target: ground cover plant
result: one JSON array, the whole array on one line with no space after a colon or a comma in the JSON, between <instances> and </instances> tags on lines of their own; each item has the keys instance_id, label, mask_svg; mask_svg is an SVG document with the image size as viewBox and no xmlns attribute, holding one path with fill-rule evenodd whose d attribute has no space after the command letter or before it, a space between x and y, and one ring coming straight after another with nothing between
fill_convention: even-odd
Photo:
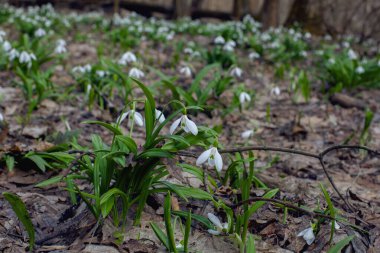
<instances>
[{"instance_id":1,"label":"ground cover plant","mask_svg":"<svg viewBox=\"0 0 380 253\"><path fill-rule=\"evenodd\" d=\"M239 21L209 23L187 19L170 21L156 18L147 18L128 12L112 16L100 13L61 13L49 5L20 9L7 5L0 5L0 193L0 248L2 252L46 251L125 252L374 252L380 248L380 171L380 102L380 57L378 44L372 42L357 44L354 37L323 37L312 35L298 27L262 29L261 24L248 15Z\"/></svg>"}]
</instances>

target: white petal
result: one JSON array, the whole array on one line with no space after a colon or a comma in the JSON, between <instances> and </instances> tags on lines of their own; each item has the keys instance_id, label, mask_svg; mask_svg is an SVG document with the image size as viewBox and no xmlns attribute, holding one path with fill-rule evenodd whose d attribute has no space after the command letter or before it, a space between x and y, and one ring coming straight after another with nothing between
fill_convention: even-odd
<instances>
[{"instance_id":1,"label":"white petal","mask_svg":"<svg viewBox=\"0 0 380 253\"><path fill-rule=\"evenodd\" d=\"M215 167L215 160L213 158L209 158L208 161L209 166L213 167L214 165Z\"/></svg>"},{"instance_id":2,"label":"white petal","mask_svg":"<svg viewBox=\"0 0 380 253\"><path fill-rule=\"evenodd\" d=\"M222 224L221 223L221 222L218 217L211 213L206 214L208 215L208 219L218 228L223 228Z\"/></svg>"},{"instance_id":3,"label":"white petal","mask_svg":"<svg viewBox=\"0 0 380 253\"><path fill-rule=\"evenodd\" d=\"M310 245L311 245L315 239L315 237L312 229L311 228L307 230L303 237L309 246Z\"/></svg>"},{"instance_id":4,"label":"white petal","mask_svg":"<svg viewBox=\"0 0 380 253\"><path fill-rule=\"evenodd\" d=\"M248 130L244 131L241 135L241 136L243 139L247 139L253 134L253 130Z\"/></svg>"},{"instance_id":5,"label":"white petal","mask_svg":"<svg viewBox=\"0 0 380 253\"><path fill-rule=\"evenodd\" d=\"M210 229L206 230L209 231L207 232L213 235L220 235L221 233L221 232L214 230Z\"/></svg>"},{"instance_id":6,"label":"white petal","mask_svg":"<svg viewBox=\"0 0 380 253\"><path fill-rule=\"evenodd\" d=\"M222 170L223 165L223 161L221 156L218 151L216 151L214 157L216 170L219 172Z\"/></svg>"},{"instance_id":7,"label":"white petal","mask_svg":"<svg viewBox=\"0 0 380 253\"><path fill-rule=\"evenodd\" d=\"M224 230L227 230L228 228L228 223L223 223L222 226Z\"/></svg>"},{"instance_id":8,"label":"white petal","mask_svg":"<svg viewBox=\"0 0 380 253\"><path fill-rule=\"evenodd\" d=\"M299 232L297 236L300 237L300 236L304 236L304 235L307 231L309 228L308 228L304 230L303 230L300 232Z\"/></svg>"},{"instance_id":9,"label":"white petal","mask_svg":"<svg viewBox=\"0 0 380 253\"><path fill-rule=\"evenodd\" d=\"M159 110L155 109L155 116L157 120L161 123L165 121L165 117L163 113Z\"/></svg>"},{"instance_id":10,"label":"white petal","mask_svg":"<svg viewBox=\"0 0 380 253\"><path fill-rule=\"evenodd\" d=\"M120 124L123 122L130 112L130 111L123 113L122 115L117 118L116 122L120 122Z\"/></svg>"},{"instance_id":11,"label":"white petal","mask_svg":"<svg viewBox=\"0 0 380 253\"><path fill-rule=\"evenodd\" d=\"M196 162L197 167L198 166L202 164L210 157L211 153L211 149L207 149L209 150L204 151L198 158Z\"/></svg>"},{"instance_id":12,"label":"white petal","mask_svg":"<svg viewBox=\"0 0 380 253\"><path fill-rule=\"evenodd\" d=\"M172 136L174 132L176 128L177 128L181 121L182 117L180 117L180 118L173 122L173 123L170 128L170 133Z\"/></svg>"},{"instance_id":13,"label":"white petal","mask_svg":"<svg viewBox=\"0 0 380 253\"><path fill-rule=\"evenodd\" d=\"M142 116L139 112L135 112L134 115L134 119L135 121L138 126L142 126L144 125L144 121Z\"/></svg>"},{"instance_id":14,"label":"white petal","mask_svg":"<svg viewBox=\"0 0 380 253\"><path fill-rule=\"evenodd\" d=\"M185 126L190 130L193 135L197 135L198 133L198 129L195 123L189 119L188 119L186 115L185 118L186 116L185 121Z\"/></svg>"}]
</instances>

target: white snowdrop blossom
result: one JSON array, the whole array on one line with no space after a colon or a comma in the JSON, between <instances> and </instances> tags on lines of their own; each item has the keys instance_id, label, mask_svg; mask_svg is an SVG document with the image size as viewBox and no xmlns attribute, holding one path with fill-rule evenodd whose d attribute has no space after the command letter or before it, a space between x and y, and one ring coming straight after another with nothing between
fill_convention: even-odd
<instances>
[{"instance_id":1,"label":"white snowdrop blossom","mask_svg":"<svg viewBox=\"0 0 380 253\"><path fill-rule=\"evenodd\" d=\"M236 45L235 41L230 40L228 41L227 41L223 47L223 50L230 52L234 51L234 49Z\"/></svg>"},{"instance_id":2,"label":"white snowdrop blossom","mask_svg":"<svg viewBox=\"0 0 380 253\"><path fill-rule=\"evenodd\" d=\"M348 48L350 47L350 43L345 41L344 43L343 41L343 47Z\"/></svg>"},{"instance_id":3,"label":"white snowdrop blossom","mask_svg":"<svg viewBox=\"0 0 380 253\"><path fill-rule=\"evenodd\" d=\"M4 41L2 47L5 52L7 52L11 50L12 48L12 46L9 41Z\"/></svg>"},{"instance_id":4,"label":"white snowdrop blossom","mask_svg":"<svg viewBox=\"0 0 380 253\"><path fill-rule=\"evenodd\" d=\"M312 227L310 227L302 231L297 235L298 237L302 236L304 240L305 240L308 245L310 245L314 242L315 238L315 235L314 235Z\"/></svg>"},{"instance_id":5,"label":"white snowdrop blossom","mask_svg":"<svg viewBox=\"0 0 380 253\"><path fill-rule=\"evenodd\" d=\"M241 68L237 67L233 67L235 68L231 69L230 74L235 77L239 78L241 77L243 72Z\"/></svg>"},{"instance_id":6,"label":"white snowdrop blossom","mask_svg":"<svg viewBox=\"0 0 380 253\"><path fill-rule=\"evenodd\" d=\"M143 77L144 77L144 72L137 68L133 67L134 68L131 68L128 74L131 77L139 79Z\"/></svg>"},{"instance_id":7,"label":"white snowdrop blossom","mask_svg":"<svg viewBox=\"0 0 380 253\"><path fill-rule=\"evenodd\" d=\"M0 114L0 122L4 121L4 118L1 112Z\"/></svg>"},{"instance_id":8,"label":"white snowdrop blossom","mask_svg":"<svg viewBox=\"0 0 380 253\"><path fill-rule=\"evenodd\" d=\"M165 117L163 113L161 113L163 112L157 109L155 109L155 118L160 122L158 123L163 123L165 121Z\"/></svg>"},{"instance_id":9,"label":"white snowdrop blossom","mask_svg":"<svg viewBox=\"0 0 380 253\"><path fill-rule=\"evenodd\" d=\"M97 70L96 73L99 77L103 77L108 73L106 71L102 70Z\"/></svg>"},{"instance_id":10,"label":"white snowdrop blossom","mask_svg":"<svg viewBox=\"0 0 380 253\"><path fill-rule=\"evenodd\" d=\"M228 227L228 223L221 223L220 219L218 217L211 213L208 213L208 218L214 225L216 229L208 229L208 232L213 235L219 235L224 232L227 232Z\"/></svg>"},{"instance_id":11,"label":"white snowdrop blossom","mask_svg":"<svg viewBox=\"0 0 380 253\"><path fill-rule=\"evenodd\" d=\"M351 49L349 49L348 53L348 57L352 60L354 60L358 58L356 52Z\"/></svg>"},{"instance_id":12,"label":"white snowdrop blossom","mask_svg":"<svg viewBox=\"0 0 380 253\"><path fill-rule=\"evenodd\" d=\"M279 96L281 93L281 91L279 87L277 86L271 89L271 95Z\"/></svg>"},{"instance_id":13,"label":"white snowdrop blossom","mask_svg":"<svg viewBox=\"0 0 380 253\"><path fill-rule=\"evenodd\" d=\"M120 124L124 121L127 116L129 119L129 123L131 123L133 119L135 123L139 126L143 126L144 124L143 116L138 112L132 109L124 113L120 116L118 117L116 122L120 122Z\"/></svg>"},{"instance_id":14,"label":"white snowdrop blossom","mask_svg":"<svg viewBox=\"0 0 380 253\"><path fill-rule=\"evenodd\" d=\"M57 54L61 54L67 52L66 46L66 42L62 39L60 39L56 42L56 46L54 52Z\"/></svg>"},{"instance_id":15,"label":"white snowdrop blossom","mask_svg":"<svg viewBox=\"0 0 380 253\"><path fill-rule=\"evenodd\" d=\"M25 51L22 51L19 56L19 61L22 65L23 63L27 64L27 66L29 69L32 65L32 61L35 60L36 60L36 56L32 53L29 53Z\"/></svg>"},{"instance_id":16,"label":"white snowdrop blossom","mask_svg":"<svg viewBox=\"0 0 380 253\"><path fill-rule=\"evenodd\" d=\"M9 60L12 61L18 57L19 56L19 52L15 49L12 49L8 54Z\"/></svg>"},{"instance_id":17,"label":"white snowdrop blossom","mask_svg":"<svg viewBox=\"0 0 380 253\"><path fill-rule=\"evenodd\" d=\"M121 65L127 65L129 63L136 62L137 60L137 58L135 54L131 52L127 51L129 52L124 53L120 59L119 59L118 63Z\"/></svg>"},{"instance_id":18,"label":"white snowdrop blossom","mask_svg":"<svg viewBox=\"0 0 380 253\"><path fill-rule=\"evenodd\" d=\"M197 135L198 133L198 129L195 123L188 118L187 115L182 115L180 118L174 121L170 128L170 133L172 136L174 132L180 124L180 127L187 133L191 132L193 135Z\"/></svg>"},{"instance_id":19,"label":"white snowdrop blossom","mask_svg":"<svg viewBox=\"0 0 380 253\"><path fill-rule=\"evenodd\" d=\"M87 64L83 66L77 66L72 69L72 72L78 72L84 74L82 73L90 72L92 68L91 65Z\"/></svg>"},{"instance_id":20,"label":"white snowdrop blossom","mask_svg":"<svg viewBox=\"0 0 380 253\"><path fill-rule=\"evenodd\" d=\"M333 58L329 58L328 61L328 63L332 65L336 63L335 59Z\"/></svg>"},{"instance_id":21,"label":"white snowdrop blossom","mask_svg":"<svg viewBox=\"0 0 380 253\"><path fill-rule=\"evenodd\" d=\"M339 230L340 229L340 225L335 221L331 221L335 224L334 225L335 230ZM330 224L331 226L331 223Z\"/></svg>"},{"instance_id":22,"label":"white snowdrop blossom","mask_svg":"<svg viewBox=\"0 0 380 253\"><path fill-rule=\"evenodd\" d=\"M89 98L92 87L90 83L89 85L88 83L86 91L86 96Z\"/></svg>"},{"instance_id":23,"label":"white snowdrop blossom","mask_svg":"<svg viewBox=\"0 0 380 253\"><path fill-rule=\"evenodd\" d=\"M46 35L46 31L44 29L40 28L39 28L35 31L34 35L37 37L42 37Z\"/></svg>"},{"instance_id":24,"label":"white snowdrop blossom","mask_svg":"<svg viewBox=\"0 0 380 253\"><path fill-rule=\"evenodd\" d=\"M253 61L253 60L261 58L260 57L260 55L256 52L251 52L248 57L249 57L249 59Z\"/></svg>"},{"instance_id":25,"label":"white snowdrop blossom","mask_svg":"<svg viewBox=\"0 0 380 253\"><path fill-rule=\"evenodd\" d=\"M251 100L251 96L247 93L245 92L241 92L239 96L239 101L241 105L245 104L246 102L250 102Z\"/></svg>"},{"instance_id":26,"label":"white snowdrop blossom","mask_svg":"<svg viewBox=\"0 0 380 253\"><path fill-rule=\"evenodd\" d=\"M186 77L190 77L192 76L192 72L189 66L185 66L181 68L180 68L179 72Z\"/></svg>"},{"instance_id":27,"label":"white snowdrop blossom","mask_svg":"<svg viewBox=\"0 0 380 253\"><path fill-rule=\"evenodd\" d=\"M301 51L300 55L301 53L301 56L306 57L308 56L306 55L308 55L306 51Z\"/></svg>"},{"instance_id":28,"label":"white snowdrop blossom","mask_svg":"<svg viewBox=\"0 0 380 253\"><path fill-rule=\"evenodd\" d=\"M365 70L362 66L358 66L355 70L355 71L357 74L361 74L365 72Z\"/></svg>"},{"instance_id":29,"label":"white snowdrop blossom","mask_svg":"<svg viewBox=\"0 0 380 253\"><path fill-rule=\"evenodd\" d=\"M241 135L241 136L243 139L247 139L251 137L252 135L253 137L254 131L252 130L248 130L244 131Z\"/></svg>"},{"instance_id":30,"label":"white snowdrop blossom","mask_svg":"<svg viewBox=\"0 0 380 253\"><path fill-rule=\"evenodd\" d=\"M213 147L203 152L198 158L196 162L197 167L198 166L206 162L207 161L210 166L215 166L216 170L219 172L222 170L223 166L223 161L221 156L218 151L216 147Z\"/></svg>"},{"instance_id":31,"label":"white snowdrop blossom","mask_svg":"<svg viewBox=\"0 0 380 253\"><path fill-rule=\"evenodd\" d=\"M184 51L185 54L190 54L190 56L193 52L193 49L189 48L185 48Z\"/></svg>"},{"instance_id":32,"label":"white snowdrop blossom","mask_svg":"<svg viewBox=\"0 0 380 253\"><path fill-rule=\"evenodd\" d=\"M6 32L2 30L0 30L0 41L1 43L6 35Z\"/></svg>"},{"instance_id":33,"label":"white snowdrop blossom","mask_svg":"<svg viewBox=\"0 0 380 253\"><path fill-rule=\"evenodd\" d=\"M214 43L217 44L224 44L225 43L225 39L221 36L217 36L214 40Z\"/></svg>"}]
</instances>

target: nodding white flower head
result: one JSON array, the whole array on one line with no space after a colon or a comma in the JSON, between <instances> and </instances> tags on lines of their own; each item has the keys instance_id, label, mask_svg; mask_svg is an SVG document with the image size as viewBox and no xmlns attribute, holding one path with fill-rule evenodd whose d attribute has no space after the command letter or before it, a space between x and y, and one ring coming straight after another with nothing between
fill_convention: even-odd
<instances>
[{"instance_id":1,"label":"nodding white flower head","mask_svg":"<svg viewBox=\"0 0 380 253\"><path fill-rule=\"evenodd\" d=\"M125 53L124 53L120 59L119 59L118 63L121 65L127 65L129 63L136 62L137 60L137 58L135 54L129 51Z\"/></svg>"},{"instance_id":2,"label":"nodding white flower head","mask_svg":"<svg viewBox=\"0 0 380 253\"><path fill-rule=\"evenodd\" d=\"M66 52L67 52L67 50L64 44L58 43L57 44L54 50L54 53L58 54L62 54Z\"/></svg>"},{"instance_id":3,"label":"nodding white flower head","mask_svg":"<svg viewBox=\"0 0 380 253\"><path fill-rule=\"evenodd\" d=\"M128 75L131 77L139 79L143 77L144 77L144 72L137 68L134 67L129 71Z\"/></svg>"},{"instance_id":4,"label":"nodding white flower head","mask_svg":"<svg viewBox=\"0 0 380 253\"><path fill-rule=\"evenodd\" d=\"M174 121L170 128L170 133L172 136L174 132L180 124L180 127L187 133L191 132L193 135L197 135L198 133L198 129L195 123L188 118L187 115L182 115L181 117Z\"/></svg>"},{"instance_id":5,"label":"nodding white flower head","mask_svg":"<svg viewBox=\"0 0 380 253\"><path fill-rule=\"evenodd\" d=\"M184 49L184 53L186 54L190 54L190 56L193 52L193 49L187 47L187 48Z\"/></svg>"},{"instance_id":6,"label":"nodding white flower head","mask_svg":"<svg viewBox=\"0 0 380 253\"><path fill-rule=\"evenodd\" d=\"M228 228L228 223L222 223L218 217L211 213L208 213L208 219L214 224L215 228L215 230L213 229L208 229L208 232L213 235L219 235L222 233L226 233Z\"/></svg>"},{"instance_id":7,"label":"nodding white flower head","mask_svg":"<svg viewBox=\"0 0 380 253\"><path fill-rule=\"evenodd\" d=\"M217 44L224 44L225 43L225 39L221 36L217 36L214 40L214 43Z\"/></svg>"},{"instance_id":8,"label":"nodding white flower head","mask_svg":"<svg viewBox=\"0 0 380 253\"><path fill-rule=\"evenodd\" d=\"M304 240L305 240L308 245L310 245L314 242L315 238L315 236L313 232L313 228L311 227L308 228L302 231L297 235L298 237L302 236Z\"/></svg>"},{"instance_id":9,"label":"nodding white flower head","mask_svg":"<svg viewBox=\"0 0 380 253\"><path fill-rule=\"evenodd\" d=\"M77 66L72 69L72 72L78 72L84 74L82 73L90 72L92 68L91 65L87 64L83 66Z\"/></svg>"},{"instance_id":10,"label":"nodding white flower head","mask_svg":"<svg viewBox=\"0 0 380 253\"><path fill-rule=\"evenodd\" d=\"M99 77L103 77L108 74L107 73L107 72L103 70L97 70L96 73Z\"/></svg>"},{"instance_id":11,"label":"nodding white flower head","mask_svg":"<svg viewBox=\"0 0 380 253\"><path fill-rule=\"evenodd\" d=\"M89 97L90 95L91 90L92 88L91 84L88 84L87 87L86 92L86 96Z\"/></svg>"},{"instance_id":12,"label":"nodding white flower head","mask_svg":"<svg viewBox=\"0 0 380 253\"><path fill-rule=\"evenodd\" d=\"M334 58L329 58L328 61L329 64L335 64L336 62Z\"/></svg>"},{"instance_id":13,"label":"nodding white flower head","mask_svg":"<svg viewBox=\"0 0 380 253\"><path fill-rule=\"evenodd\" d=\"M306 55L308 55L306 51L301 51L300 55L301 53L301 56L306 57L308 56Z\"/></svg>"},{"instance_id":14,"label":"nodding white flower head","mask_svg":"<svg viewBox=\"0 0 380 253\"><path fill-rule=\"evenodd\" d=\"M4 37L6 36L6 32L2 30L0 30L0 42L2 42Z\"/></svg>"},{"instance_id":15,"label":"nodding white flower head","mask_svg":"<svg viewBox=\"0 0 380 253\"><path fill-rule=\"evenodd\" d=\"M231 69L230 74L231 75L235 77L239 78L241 77L243 72L241 68L237 67L235 67Z\"/></svg>"},{"instance_id":16,"label":"nodding white flower head","mask_svg":"<svg viewBox=\"0 0 380 253\"><path fill-rule=\"evenodd\" d=\"M198 158L196 162L197 167L198 166L206 162L207 161L210 166L215 166L216 170L219 172L222 170L223 166L223 161L221 156L218 151L216 147L213 147L203 152Z\"/></svg>"},{"instance_id":17,"label":"nodding white flower head","mask_svg":"<svg viewBox=\"0 0 380 253\"><path fill-rule=\"evenodd\" d=\"M35 60L36 60L36 56L32 53L29 53L25 51L22 51L19 56L19 62L23 64L23 63L27 64L27 66L29 69L32 65L32 61Z\"/></svg>"},{"instance_id":18,"label":"nodding white flower head","mask_svg":"<svg viewBox=\"0 0 380 253\"><path fill-rule=\"evenodd\" d=\"M361 74L365 72L365 70L362 66L358 66L355 70L356 73Z\"/></svg>"},{"instance_id":19,"label":"nodding white flower head","mask_svg":"<svg viewBox=\"0 0 380 253\"><path fill-rule=\"evenodd\" d=\"M351 49L349 49L348 54L349 59L354 60L358 58L356 52Z\"/></svg>"},{"instance_id":20,"label":"nodding white flower head","mask_svg":"<svg viewBox=\"0 0 380 253\"><path fill-rule=\"evenodd\" d=\"M248 57L249 57L250 61L251 60L259 59L260 57L260 55L256 52L251 52Z\"/></svg>"},{"instance_id":21,"label":"nodding white flower head","mask_svg":"<svg viewBox=\"0 0 380 253\"><path fill-rule=\"evenodd\" d=\"M239 96L239 101L241 105L245 104L246 102L250 102L251 100L251 96L247 93L245 92L241 92Z\"/></svg>"},{"instance_id":22,"label":"nodding white flower head","mask_svg":"<svg viewBox=\"0 0 380 253\"><path fill-rule=\"evenodd\" d=\"M0 114L0 122L4 121L4 118L1 112Z\"/></svg>"},{"instance_id":23,"label":"nodding white flower head","mask_svg":"<svg viewBox=\"0 0 380 253\"><path fill-rule=\"evenodd\" d=\"M11 50L12 48L12 46L9 41L4 41L2 47L5 52L7 52Z\"/></svg>"},{"instance_id":24,"label":"nodding white flower head","mask_svg":"<svg viewBox=\"0 0 380 253\"><path fill-rule=\"evenodd\" d=\"M155 117L157 121L158 119L159 123L163 123L165 121L165 117L163 113L161 113L163 112L157 109L155 109Z\"/></svg>"},{"instance_id":25,"label":"nodding white flower head","mask_svg":"<svg viewBox=\"0 0 380 253\"><path fill-rule=\"evenodd\" d=\"M18 57L19 56L19 52L15 49L13 48L8 54L9 60L12 61Z\"/></svg>"},{"instance_id":26,"label":"nodding white flower head","mask_svg":"<svg viewBox=\"0 0 380 253\"><path fill-rule=\"evenodd\" d=\"M243 139L247 139L251 137L252 135L253 137L254 131L252 130L248 130L244 131L241 135L241 136Z\"/></svg>"},{"instance_id":27,"label":"nodding white flower head","mask_svg":"<svg viewBox=\"0 0 380 253\"><path fill-rule=\"evenodd\" d=\"M350 43L346 41L344 42L343 43L343 47L348 48L350 47Z\"/></svg>"},{"instance_id":28,"label":"nodding white flower head","mask_svg":"<svg viewBox=\"0 0 380 253\"><path fill-rule=\"evenodd\" d=\"M305 39L310 39L311 37L311 33L308 32L304 34Z\"/></svg>"},{"instance_id":29,"label":"nodding white flower head","mask_svg":"<svg viewBox=\"0 0 380 253\"><path fill-rule=\"evenodd\" d=\"M192 76L192 72L189 66L185 66L181 68L180 68L179 72L186 77L190 77Z\"/></svg>"},{"instance_id":30,"label":"nodding white flower head","mask_svg":"<svg viewBox=\"0 0 380 253\"><path fill-rule=\"evenodd\" d=\"M42 37L46 35L46 31L44 29L40 28L39 28L35 31L34 35L37 37Z\"/></svg>"},{"instance_id":31,"label":"nodding white flower head","mask_svg":"<svg viewBox=\"0 0 380 253\"><path fill-rule=\"evenodd\" d=\"M66 41L62 39L58 39L56 43L57 46L66 46Z\"/></svg>"},{"instance_id":32,"label":"nodding white flower head","mask_svg":"<svg viewBox=\"0 0 380 253\"><path fill-rule=\"evenodd\" d=\"M335 224L334 225L335 230L339 230L340 229L340 225L335 221L331 221ZM330 222L330 224L331 224L331 223Z\"/></svg>"},{"instance_id":33,"label":"nodding white flower head","mask_svg":"<svg viewBox=\"0 0 380 253\"><path fill-rule=\"evenodd\" d=\"M223 50L231 52L234 51L235 45L236 47L236 42L232 40L228 40L230 41L227 41L223 47Z\"/></svg>"},{"instance_id":34,"label":"nodding white flower head","mask_svg":"<svg viewBox=\"0 0 380 253\"><path fill-rule=\"evenodd\" d=\"M281 93L281 91L279 87L277 85L276 87L272 88L270 94L271 92L271 95L279 96Z\"/></svg>"},{"instance_id":35,"label":"nodding white flower head","mask_svg":"<svg viewBox=\"0 0 380 253\"><path fill-rule=\"evenodd\" d=\"M141 114L138 112L132 109L132 110L127 111L117 118L116 122L120 122L120 124L124 121L127 116L129 118L129 122L127 123L131 124L132 120L139 126L143 126L144 124L144 120Z\"/></svg>"}]
</instances>

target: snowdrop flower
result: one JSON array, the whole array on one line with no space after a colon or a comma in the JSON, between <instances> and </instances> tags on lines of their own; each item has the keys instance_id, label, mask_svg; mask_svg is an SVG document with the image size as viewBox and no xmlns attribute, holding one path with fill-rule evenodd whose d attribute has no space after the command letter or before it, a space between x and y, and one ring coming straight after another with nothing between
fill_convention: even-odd
<instances>
[{"instance_id":1,"label":"snowdrop flower","mask_svg":"<svg viewBox=\"0 0 380 253\"><path fill-rule=\"evenodd\" d=\"M62 54L66 52L67 50L65 46L65 44L59 42L58 41L54 50L54 53L58 54Z\"/></svg>"},{"instance_id":2,"label":"snowdrop flower","mask_svg":"<svg viewBox=\"0 0 380 253\"><path fill-rule=\"evenodd\" d=\"M365 72L365 70L362 66L358 66L355 70L355 71L357 74L361 74Z\"/></svg>"},{"instance_id":3,"label":"snowdrop flower","mask_svg":"<svg viewBox=\"0 0 380 253\"><path fill-rule=\"evenodd\" d=\"M163 113L161 113L163 112L157 109L155 109L155 115L156 119L160 122L158 123L163 123L165 121L165 117Z\"/></svg>"},{"instance_id":4,"label":"snowdrop flower","mask_svg":"<svg viewBox=\"0 0 380 253\"><path fill-rule=\"evenodd\" d=\"M223 161L221 156L218 151L216 147L213 147L203 152L198 158L196 162L197 167L198 166L206 162L207 161L210 166L215 166L216 170L219 172L222 170L223 166Z\"/></svg>"},{"instance_id":5,"label":"snowdrop flower","mask_svg":"<svg viewBox=\"0 0 380 253\"><path fill-rule=\"evenodd\" d=\"M227 41L227 43L223 46L223 50L231 52L234 51L235 45L236 47L236 42L232 40L231 40Z\"/></svg>"},{"instance_id":6,"label":"snowdrop flower","mask_svg":"<svg viewBox=\"0 0 380 253\"><path fill-rule=\"evenodd\" d=\"M4 118L1 112L0 114L0 122L4 121Z\"/></svg>"},{"instance_id":7,"label":"snowdrop flower","mask_svg":"<svg viewBox=\"0 0 380 253\"><path fill-rule=\"evenodd\" d=\"M334 63L336 62L334 58L329 58L328 63L332 65L332 64L336 64Z\"/></svg>"},{"instance_id":8,"label":"snowdrop flower","mask_svg":"<svg viewBox=\"0 0 380 253\"><path fill-rule=\"evenodd\" d=\"M241 135L241 136L243 139L247 139L251 137L254 133L254 131L252 130L248 130L244 131Z\"/></svg>"},{"instance_id":9,"label":"snowdrop flower","mask_svg":"<svg viewBox=\"0 0 380 253\"><path fill-rule=\"evenodd\" d=\"M144 77L144 71L143 73L140 69L133 67L135 68L130 69L129 73L127 74L131 77L139 79L143 77Z\"/></svg>"},{"instance_id":10,"label":"snowdrop flower","mask_svg":"<svg viewBox=\"0 0 380 253\"><path fill-rule=\"evenodd\" d=\"M357 55L351 48L348 52L348 57L352 60L353 60L357 59Z\"/></svg>"},{"instance_id":11,"label":"snowdrop flower","mask_svg":"<svg viewBox=\"0 0 380 253\"><path fill-rule=\"evenodd\" d=\"M127 51L129 52L124 53L120 59L119 59L118 63L121 65L127 65L129 63L136 62L137 60L137 58L134 53Z\"/></svg>"},{"instance_id":12,"label":"snowdrop flower","mask_svg":"<svg viewBox=\"0 0 380 253\"><path fill-rule=\"evenodd\" d=\"M335 224L334 225L335 230L339 230L340 229L340 225L335 221L331 221ZM331 226L331 223L330 224Z\"/></svg>"},{"instance_id":13,"label":"snowdrop flower","mask_svg":"<svg viewBox=\"0 0 380 253\"><path fill-rule=\"evenodd\" d=\"M347 48L351 47L350 46L349 42L345 42L347 41L343 42L343 47Z\"/></svg>"},{"instance_id":14,"label":"snowdrop flower","mask_svg":"<svg viewBox=\"0 0 380 253\"><path fill-rule=\"evenodd\" d=\"M186 77L191 77L192 73L190 67L186 66L182 67L179 71L180 73Z\"/></svg>"},{"instance_id":15,"label":"snowdrop flower","mask_svg":"<svg viewBox=\"0 0 380 253\"><path fill-rule=\"evenodd\" d=\"M241 92L239 96L239 101L241 105L242 105L247 102L250 102L251 100L251 98L249 94L245 92Z\"/></svg>"},{"instance_id":16,"label":"snowdrop flower","mask_svg":"<svg viewBox=\"0 0 380 253\"><path fill-rule=\"evenodd\" d=\"M101 70L97 70L96 73L99 77L103 77L107 74L106 71Z\"/></svg>"},{"instance_id":17,"label":"snowdrop flower","mask_svg":"<svg viewBox=\"0 0 380 253\"><path fill-rule=\"evenodd\" d=\"M8 54L9 60L12 61L18 57L19 56L19 52L15 49L12 49Z\"/></svg>"},{"instance_id":18,"label":"snowdrop flower","mask_svg":"<svg viewBox=\"0 0 380 253\"><path fill-rule=\"evenodd\" d=\"M12 48L12 47L9 41L4 41L2 46L3 50L7 52L11 50Z\"/></svg>"},{"instance_id":19,"label":"snowdrop flower","mask_svg":"<svg viewBox=\"0 0 380 253\"><path fill-rule=\"evenodd\" d=\"M120 122L120 124L124 121L127 116L129 119L129 124L133 119L138 126L142 126L144 125L144 121L142 115L138 112L132 109L124 113L120 116L118 117L116 122Z\"/></svg>"},{"instance_id":20,"label":"snowdrop flower","mask_svg":"<svg viewBox=\"0 0 380 253\"><path fill-rule=\"evenodd\" d=\"M301 56L306 57L307 57L307 52L305 51L301 51Z\"/></svg>"},{"instance_id":21,"label":"snowdrop flower","mask_svg":"<svg viewBox=\"0 0 380 253\"><path fill-rule=\"evenodd\" d=\"M224 44L225 43L225 39L221 36L217 36L214 40L214 43L217 44Z\"/></svg>"},{"instance_id":22,"label":"snowdrop flower","mask_svg":"<svg viewBox=\"0 0 380 253\"><path fill-rule=\"evenodd\" d=\"M185 48L184 51L185 54L192 54L193 52L194 51L190 48Z\"/></svg>"},{"instance_id":23,"label":"snowdrop flower","mask_svg":"<svg viewBox=\"0 0 380 253\"><path fill-rule=\"evenodd\" d=\"M181 129L182 127L186 133L187 133L191 132L193 135L197 135L198 133L198 129L195 123L188 118L187 115L182 115L180 118L174 121L170 128L170 133L172 136L174 132L179 125L181 125Z\"/></svg>"},{"instance_id":24,"label":"snowdrop flower","mask_svg":"<svg viewBox=\"0 0 380 253\"><path fill-rule=\"evenodd\" d=\"M271 95L274 95L279 96L281 93L281 91L279 87L277 86L271 89Z\"/></svg>"},{"instance_id":25,"label":"snowdrop flower","mask_svg":"<svg viewBox=\"0 0 380 253\"><path fill-rule=\"evenodd\" d=\"M243 72L241 68L237 67L233 67L235 68L231 69L230 73L231 75L236 77L239 78L241 77Z\"/></svg>"},{"instance_id":26,"label":"snowdrop flower","mask_svg":"<svg viewBox=\"0 0 380 253\"><path fill-rule=\"evenodd\" d=\"M297 235L298 237L302 236L304 240L305 240L308 245L310 245L314 242L315 238L315 236L313 232L313 228L311 227L308 228L302 231Z\"/></svg>"},{"instance_id":27,"label":"snowdrop flower","mask_svg":"<svg viewBox=\"0 0 380 253\"><path fill-rule=\"evenodd\" d=\"M42 37L46 35L46 31L44 29L40 28L36 30L34 34L36 37Z\"/></svg>"},{"instance_id":28,"label":"snowdrop flower","mask_svg":"<svg viewBox=\"0 0 380 253\"><path fill-rule=\"evenodd\" d=\"M90 95L91 90L92 88L91 84L88 84L87 87L86 92L86 96L89 97Z\"/></svg>"},{"instance_id":29,"label":"snowdrop flower","mask_svg":"<svg viewBox=\"0 0 380 253\"><path fill-rule=\"evenodd\" d=\"M19 56L19 62L22 63L26 63L28 68L30 68L32 64L32 61L37 59L33 53L29 53L25 51L22 51Z\"/></svg>"},{"instance_id":30,"label":"snowdrop flower","mask_svg":"<svg viewBox=\"0 0 380 253\"><path fill-rule=\"evenodd\" d=\"M307 32L307 34L306 32L304 36L306 39L310 39L311 37L311 33Z\"/></svg>"},{"instance_id":31,"label":"snowdrop flower","mask_svg":"<svg viewBox=\"0 0 380 253\"><path fill-rule=\"evenodd\" d=\"M213 235L220 235L222 233L227 231L228 227L228 223L224 223L222 224L219 218L213 214L212 213L208 213L208 218L214 225L216 229L217 230L209 229L208 228L208 232Z\"/></svg>"},{"instance_id":32,"label":"snowdrop flower","mask_svg":"<svg viewBox=\"0 0 380 253\"><path fill-rule=\"evenodd\" d=\"M4 41L3 40L3 36L4 38L6 36L6 32L5 32L1 30L0 31L0 42Z\"/></svg>"},{"instance_id":33,"label":"snowdrop flower","mask_svg":"<svg viewBox=\"0 0 380 253\"><path fill-rule=\"evenodd\" d=\"M256 52L251 52L248 57L249 57L250 60L254 60L260 58L260 55Z\"/></svg>"}]
</instances>

